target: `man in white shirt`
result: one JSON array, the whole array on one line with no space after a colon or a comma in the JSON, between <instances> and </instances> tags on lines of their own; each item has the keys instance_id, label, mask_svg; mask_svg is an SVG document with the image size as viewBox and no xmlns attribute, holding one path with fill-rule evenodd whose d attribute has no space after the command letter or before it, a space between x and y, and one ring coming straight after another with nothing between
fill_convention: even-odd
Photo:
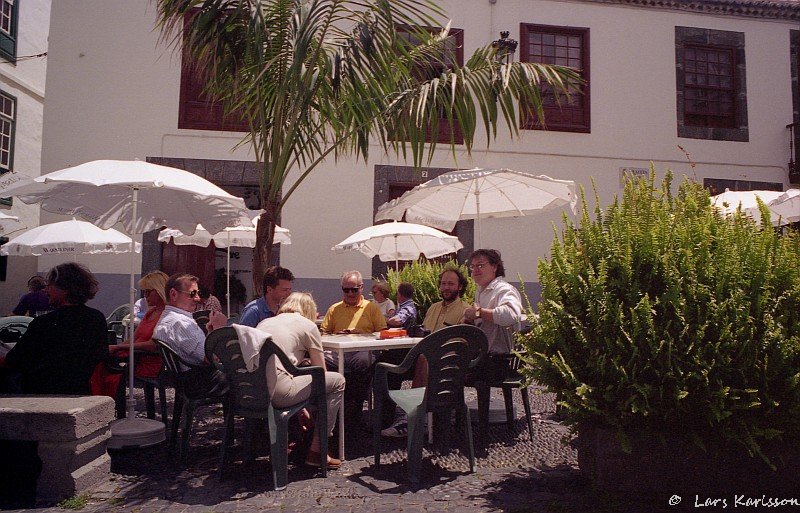
<instances>
[{"instance_id":1,"label":"man in white shirt","mask_svg":"<svg viewBox=\"0 0 800 513\"><path fill-rule=\"evenodd\" d=\"M513 351L513 334L520 329L520 323L524 318L520 293L516 288L503 279L505 269L499 252L493 249L477 249L470 257L470 270L477 287L475 303L464 311L464 322L476 325L486 334L489 344L489 357L481 367L474 370L471 377L492 383L501 380L505 377L508 359L504 356Z\"/></svg>"},{"instance_id":2,"label":"man in white shirt","mask_svg":"<svg viewBox=\"0 0 800 513\"><path fill-rule=\"evenodd\" d=\"M489 352L505 354L512 352L513 348L513 332L519 330L520 323L523 319L522 303L519 291L513 286L504 280L505 272L503 263L499 252L492 249L477 249L470 257L470 270L477 287L475 304L467 308L464 313L464 320L481 328L487 336L489 343Z\"/></svg>"},{"instance_id":3,"label":"man in white shirt","mask_svg":"<svg viewBox=\"0 0 800 513\"><path fill-rule=\"evenodd\" d=\"M507 355L513 351L513 334L520 329L520 323L524 318L521 297L517 289L504 280L505 269L499 252L493 249L478 249L470 255L469 266L473 279L477 286L475 304L465 309L463 322L475 324L486 334L489 345L487 359L479 366L474 368L466 377L465 384L476 388L478 393L479 413L479 432L485 434L488 430L489 386L496 386L508 376L510 360ZM481 405L485 408L482 412Z\"/></svg>"},{"instance_id":4,"label":"man in white shirt","mask_svg":"<svg viewBox=\"0 0 800 513\"><path fill-rule=\"evenodd\" d=\"M195 321L192 315L196 303L200 300L198 282L198 278L188 274L177 273L170 276L165 286L167 304L153 333L153 337L166 343L186 362L195 365L202 365L205 361L205 341L206 335ZM220 379L218 373L214 373L214 367L208 366L206 370L195 372L196 376L187 383L188 393L205 393L215 386L214 380ZM227 319L221 312L213 311L206 327L209 333L215 329L226 325ZM183 366L184 372L189 369Z\"/></svg>"}]
</instances>

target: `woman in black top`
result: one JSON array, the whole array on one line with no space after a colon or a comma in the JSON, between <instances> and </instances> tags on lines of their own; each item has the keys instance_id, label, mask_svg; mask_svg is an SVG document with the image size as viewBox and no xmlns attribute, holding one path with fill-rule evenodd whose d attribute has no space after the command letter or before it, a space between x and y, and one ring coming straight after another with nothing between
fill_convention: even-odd
<instances>
[{"instance_id":1,"label":"woman in black top","mask_svg":"<svg viewBox=\"0 0 800 513\"><path fill-rule=\"evenodd\" d=\"M65 263L52 268L46 276L47 285L45 289L54 310L31 321L27 330L13 349L6 356L5 363L12 370L21 374L21 389L24 394L91 395L89 381L96 365L107 357L107 327L104 315L100 311L86 306L86 302L94 297L98 288L98 282L89 270L77 263Z\"/></svg>"}]
</instances>

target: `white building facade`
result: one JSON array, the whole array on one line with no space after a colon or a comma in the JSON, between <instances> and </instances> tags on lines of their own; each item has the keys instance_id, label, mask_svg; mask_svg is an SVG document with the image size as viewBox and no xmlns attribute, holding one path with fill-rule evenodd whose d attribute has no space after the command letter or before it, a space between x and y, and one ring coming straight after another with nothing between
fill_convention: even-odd
<instances>
[{"instance_id":1,"label":"white building facade","mask_svg":"<svg viewBox=\"0 0 800 513\"><path fill-rule=\"evenodd\" d=\"M34 176L40 175L42 140L42 122L45 94L50 6L51 0L0 0L0 181L6 172L15 171ZM16 305L20 296L27 291L26 284L28 279L37 272L37 261L35 257L0 257L0 315L8 314ZM8 215L17 216L27 228L39 225L39 211L38 207L0 198L0 211ZM13 237L16 233L9 233L8 237Z\"/></svg>"},{"instance_id":2,"label":"white building facade","mask_svg":"<svg viewBox=\"0 0 800 513\"><path fill-rule=\"evenodd\" d=\"M587 88L572 105L548 117L547 131L528 125L516 139L505 133L489 147L478 141L472 155L457 149L456 160L444 145L430 167L419 172L398 157L383 155L376 143L369 163L352 159L330 160L309 176L284 209L280 224L292 231L292 244L280 249L280 264L294 271L296 290L312 290L322 310L339 297L338 278L344 270L357 269L368 278L384 269L359 254L333 254L330 247L371 223L376 208L389 198L450 168L503 167L575 181L587 190L593 208L593 182L604 205L621 191L621 176L627 169L642 173L653 161L660 177L667 168L718 189L789 188L790 125L798 121L797 72L800 4L787 1L772 2L699 0L686 9L679 2L523 0L445 0L445 5L466 57L507 30L520 43L514 58L526 60L550 59L582 68ZM52 5L42 159L42 173L96 159L147 159L191 170L252 201L257 199L258 168L248 147L234 148L244 135L228 125L215 125L206 105L192 101L193 85L182 73L181 56L161 42L155 24L155 6L147 0L75 0ZM561 212L523 218L483 221L483 246L501 250L510 281L523 281L532 300L538 297L536 261L547 256ZM106 311L127 300L128 258L81 258L100 278L103 290L94 305ZM168 252L147 234L140 272L162 267ZM238 277L249 285L249 250L238 251ZM471 221L460 225L457 233L468 250L474 248ZM37 269L45 270L58 261L41 257ZM42 213L42 223L55 218ZM215 259L212 251L201 258Z\"/></svg>"}]
</instances>

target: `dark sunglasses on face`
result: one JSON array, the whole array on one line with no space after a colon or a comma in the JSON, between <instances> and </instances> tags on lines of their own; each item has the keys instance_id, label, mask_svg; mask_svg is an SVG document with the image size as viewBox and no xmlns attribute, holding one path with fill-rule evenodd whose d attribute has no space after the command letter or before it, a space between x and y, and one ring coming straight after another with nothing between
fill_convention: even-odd
<instances>
[{"instance_id":1,"label":"dark sunglasses on face","mask_svg":"<svg viewBox=\"0 0 800 513\"><path fill-rule=\"evenodd\" d=\"M180 290L178 292L185 294L192 298L194 298L198 296L199 292L199 290L184 291Z\"/></svg>"},{"instance_id":2,"label":"dark sunglasses on face","mask_svg":"<svg viewBox=\"0 0 800 513\"><path fill-rule=\"evenodd\" d=\"M360 291L361 287L360 286L358 287L342 287L343 294L344 293L357 293Z\"/></svg>"}]
</instances>

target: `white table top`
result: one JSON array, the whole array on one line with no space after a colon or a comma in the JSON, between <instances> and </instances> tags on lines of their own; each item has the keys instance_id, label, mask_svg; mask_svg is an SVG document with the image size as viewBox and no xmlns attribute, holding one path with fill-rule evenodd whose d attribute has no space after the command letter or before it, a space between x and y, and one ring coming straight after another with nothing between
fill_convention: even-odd
<instances>
[{"instance_id":1,"label":"white table top","mask_svg":"<svg viewBox=\"0 0 800 513\"><path fill-rule=\"evenodd\" d=\"M327 350L342 350L347 352L351 351L381 349L407 348L412 347L418 343L423 338L415 337L402 337L380 340L377 333L370 334L345 334L337 335L323 334L321 337L323 348Z\"/></svg>"}]
</instances>

